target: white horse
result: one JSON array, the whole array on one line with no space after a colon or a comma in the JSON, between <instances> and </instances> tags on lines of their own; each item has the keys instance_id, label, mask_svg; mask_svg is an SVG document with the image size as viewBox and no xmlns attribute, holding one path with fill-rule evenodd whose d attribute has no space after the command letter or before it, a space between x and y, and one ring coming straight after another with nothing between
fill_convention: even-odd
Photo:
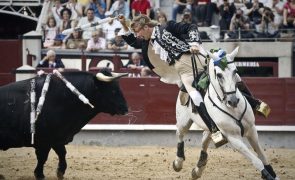
<instances>
[{"instance_id":1,"label":"white horse","mask_svg":"<svg viewBox=\"0 0 295 180\"><path fill-rule=\"evenodd\" d=\"M234 63L234 58L238 52L238 47L231 53L225 55L223 60L226 60L225 67L219 66L217 62L220 61L220 57L218 57L218 53L208 53L211 58L208 67L210 83L204 98L204 102L211 117L214 121L221 132L231 145L251 161L255 168L261 172L263 178L269 180L278 179L267 159L258 141L258 134L255 125L255 119L253 111L250 105L246 99L237 88L236 83L241 80L237 73L237 69ZM177 156L173 164L174 170L178 172L182 169L183 161L185 160L184 151L184 136L194 122L195 123L204 130L202 142L202 148L199 160L196 166L192 171L192 178L195 179L200 178L207 162L207 150L211 140L211 134L207 127L197 114L193 113L191 105L187 106L180 105L180 95L179 94L176 106L177 134L178 139ZM258 156L251 152L242 139L244 135L247 138L250 144Z\"/></svg>"}]
</instances>

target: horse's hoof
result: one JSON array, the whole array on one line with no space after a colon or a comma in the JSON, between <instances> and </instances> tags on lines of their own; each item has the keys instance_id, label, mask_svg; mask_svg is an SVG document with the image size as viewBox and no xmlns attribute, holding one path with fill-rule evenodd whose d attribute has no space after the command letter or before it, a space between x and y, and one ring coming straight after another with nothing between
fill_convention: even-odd
<instances>
[{"instance_id":1,"label":"horse's hoof","mask_svg":"<svg viewBox=\"0 0 295 180\"><path fill-rule=\"evenodd\" d=\"M201 177L201 175L197 170L196 172L196 168L193 168L191 173L192 179L197 179Z\"/></svg>"},{"instance_id":2,"label":"horse's hoof","mask_svg":"<svg viewBox=\"0 0 295 180\"><path fill-rule=\"evenodd\" d=\"M178 166L176 164L176 160L174 160L173 163L173 167L174 171L178 172L181 171L182 167L182 165L179 165L177 162Z\"/></svg>"},{"instance_id":3,"label":"horse's hoof","mask_svg":"<svg viewBox=\"0 0 295 180\"><path fill-rule=\"evenodd\" d=\"M60 180L64 179L64 173L58 170L56 171L58 172L56 172L58 180Z\"/></svg>"}]
</instances>

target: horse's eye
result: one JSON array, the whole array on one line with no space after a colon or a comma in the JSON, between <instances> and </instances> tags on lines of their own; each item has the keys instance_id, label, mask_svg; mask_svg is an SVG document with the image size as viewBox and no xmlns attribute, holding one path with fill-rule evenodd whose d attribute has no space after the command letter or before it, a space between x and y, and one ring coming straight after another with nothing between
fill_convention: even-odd
<instances>
[{"instance_id":1,"label":"horse's eye","mask_svg":"<svg viewBox=\"0 0 295 180\"><path fill-rule=\"evenodd\" d=\"M238 70L236 68L233 72L233 76L234 75L238 73Z\"/></svg>"},{"instance_id":2,"label":"horse's eye","mask_svg":"<svg viewBox=\"0 0 295 180\"><path fill-rule=\"evenodd\" d=\"M217 77L218 79L222 79L223 77L223 75L221 73L217 73Z\"/></svg>"}]
</instances>

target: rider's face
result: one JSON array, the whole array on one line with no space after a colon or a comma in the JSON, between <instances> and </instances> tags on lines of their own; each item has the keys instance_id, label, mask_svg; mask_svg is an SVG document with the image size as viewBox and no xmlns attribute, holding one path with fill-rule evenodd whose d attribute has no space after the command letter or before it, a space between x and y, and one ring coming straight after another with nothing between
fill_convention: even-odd
<instances>
[{"instance_id":1,"label":"rider's face","mask_svg":"<svg viewBox=\"0 0 295 180\"><path fill-rule=\"evenodd\" d=\"M138 38L144 39L147 40L150 38L149 35L148 27L146 24L145 26L141 27L143 26L137 26L133 28L133 30Z\"/></svg>"}]
</instances>

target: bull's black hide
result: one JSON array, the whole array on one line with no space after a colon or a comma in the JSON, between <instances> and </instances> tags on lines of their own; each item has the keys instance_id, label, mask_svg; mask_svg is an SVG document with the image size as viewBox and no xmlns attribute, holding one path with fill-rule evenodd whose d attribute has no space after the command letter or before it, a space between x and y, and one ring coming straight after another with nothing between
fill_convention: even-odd
<instances>
[{"instance_id":1,"label":"bull's black hide","mask_svg":"<svg viewBox=\"0 0 295 180\"><path fill-rule=\"evenodd\" d=\"M113 115L118 114L125 114L127 110L126 102L120 89L117 81L107 82L100 81L92 74L84 72L69 72L63 74L65 78L75 86L95 107L94 109L84 103L65 86L64 82L57 77L53 75L51 79L43 108L36 123L35 146L39 165L41 159L47 158L48 152L52 148L56 151L61 151L61 156L65 155L65 150L64 145L72 141L74 135L98 113L103 112ZM31 138L30 129L30 113L31 109L30 98L30 80L26 80L17 82L0 87L0 149L4 150L15 147L30 147ZM37 105L45 79L45 75L36 78L36 97ZM38 172L38 165L35 171L36 177L43 177L43 164L42 166L42 172Z\"/></svg>"}]
</instances>

